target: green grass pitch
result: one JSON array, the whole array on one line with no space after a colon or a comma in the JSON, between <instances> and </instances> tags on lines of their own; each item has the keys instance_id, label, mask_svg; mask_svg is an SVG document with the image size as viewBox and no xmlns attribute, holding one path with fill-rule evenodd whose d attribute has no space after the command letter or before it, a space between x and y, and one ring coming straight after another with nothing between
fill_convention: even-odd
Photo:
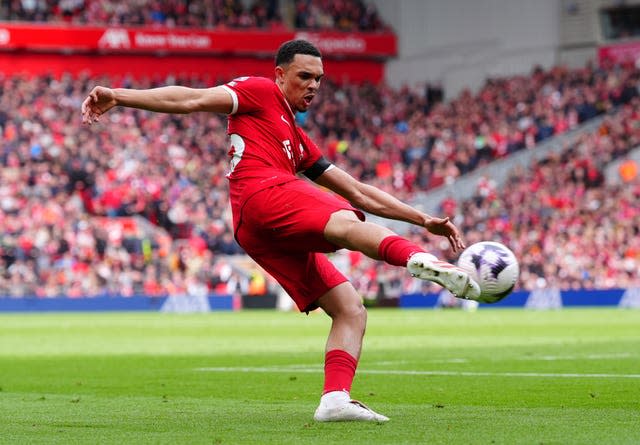
<instances>
[{"instance_id":1,"label":"green grass pitch","mask_svg":"<svg viewBox=\"0 0 640 445\"><path fill-rule=\"evenodd\" d=\"M640 311L607 308L548 311L485 309L474 312L415 310L370 310L365 346L351 394L392 419L387 424L340 423L322 425L311 420L322 386L323 347L330 320L322 313L303 314L266 311L180 315L153 313L62 314L0 314L0 443L9 444L389 444L640 444Z\"/></svg>"}]
</instances>

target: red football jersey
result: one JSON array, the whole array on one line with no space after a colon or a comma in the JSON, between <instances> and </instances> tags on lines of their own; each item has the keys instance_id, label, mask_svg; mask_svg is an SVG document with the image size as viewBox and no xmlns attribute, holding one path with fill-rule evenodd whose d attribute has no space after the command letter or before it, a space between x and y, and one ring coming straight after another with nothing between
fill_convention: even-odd
<instances>
[{"instance_id":1,"label":"red football jersey","mask_svg":"<svg viewBox=\"0 0 640 445\"><path fill-rule=\"evenodd\" d=\"M238 213L244 201L256 192L272 185L280 184L297 179L296 174L310 168L322 155L319 149L302 130L296 126L294 114L280 89L273 80L261 77L240 77L222 86L232 95L233 107L228 120L228 132L230 139L230 168L227 175L230 186L230 199L236 225Z\"/></svg>"}]
</instances>

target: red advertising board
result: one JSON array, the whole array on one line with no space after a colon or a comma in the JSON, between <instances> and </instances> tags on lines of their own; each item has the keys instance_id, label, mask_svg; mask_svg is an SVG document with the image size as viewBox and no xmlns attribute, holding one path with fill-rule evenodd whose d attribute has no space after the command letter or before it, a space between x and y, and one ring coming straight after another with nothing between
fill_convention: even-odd
<instances>
[{"instance_id":1,"label":"red advertising board","mask_svg":"<svg viewBox=\"0 0 640 445\"><path fill-rule=\"evenodd\" d=\"M11 22L0 22L0 51L20 50L46 52L75 53L144 53L169 55L174 54L223 54L261 56L272 55L282 42L295 38L304 38L316 44L326 57L350 57L383 59L395 56L397 52L397 43L395 35L388 33L375 34L345 33L328 31L312 32L302 32L283 29L272 31L254 29L232 30L228 29L210 30L195 30L146 27L134 28L112 27L73 27L61 25L27 24L18 24Z\"/></svg>"},{"instance_id":2,"label":"red advertising board","mask_svg":"<svg viewBox=\"0 0 640 445\"><path fill-rule=\"evenodd\" d=\"M225 82L237 77L247 75L258 75L268 77L274 76L274 62L271 57L267 58L234 56L215 56L207 57L188 55L161 56L145 54L108 54L97 57L93 54L73 54L67 55L47 53L7 52L0 52L0 73L11 75L15 74L26 75L48 74L58 77L65 73L86 73L92 75L108 75L114 80L127 77L153 79L163 82L168 75L188 77L194 75L209 79L212 85L218 82ZM367 82L378 83L384 79L384 63L378 60L356 59L324 59L324 67L326 78L338 83L358 83Z\"/></svg>"},{"instance_id":3,"label":"red advertising board","mask_svg":"<svg viewBox=\"0 0 640 445\"><path fill-rule=\"evenodd\" d=\"M600 64L607 63L631 63L633 64L640 63L640 41L629 41L627 42L605 45L598 48L598 59Z\"/></svg>"}]
</instances>

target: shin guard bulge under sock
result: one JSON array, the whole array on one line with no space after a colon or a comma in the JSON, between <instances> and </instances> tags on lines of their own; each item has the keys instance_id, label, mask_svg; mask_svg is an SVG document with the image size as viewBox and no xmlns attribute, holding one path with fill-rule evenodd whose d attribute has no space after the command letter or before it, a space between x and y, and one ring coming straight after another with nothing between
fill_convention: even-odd
<instances>
[{"instance_id":1,"label":"shin guard bulge under sock","mask_svg":"<svg viewBox=\"0 0 640 445\"><path fill-rule=\"evenodd\" d=\"M392 235L383 239L380 244L378 250L378 254L381 259L391 265L405 267L412 254L419 252L426 252L423 248L412 242L402 237L396 235Z\"/></svg>"},{"instance_id":2,"label":"shin guard bulge under sock","mask_svg":"<svg viewBox=\"0 0 640 445\"><path fill-rule=\"evenodd\" d=\"M325 356L325 378L323 394L334 391L343 391L349 394L357 366L357 359L345 351L336 349L327 352Z\"/></svg>"}]
</instances>

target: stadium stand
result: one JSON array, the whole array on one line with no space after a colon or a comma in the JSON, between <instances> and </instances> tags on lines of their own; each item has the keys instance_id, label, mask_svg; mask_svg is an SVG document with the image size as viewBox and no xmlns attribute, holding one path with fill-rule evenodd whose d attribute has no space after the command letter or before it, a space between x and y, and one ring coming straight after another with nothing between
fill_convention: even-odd
<instances>
[{"instance_id":1,"label":"stadium stand","mask_svg":"<svg viewBox=\"0 0 640 445\"><path fill-rule=\"evenodd\" d=\"M133 26L150 25L168 27L185 27L208 28L220 26L235 28L284 26L279 13L277 0L255 0L248 7L240 0L181 0L163 1L141 0L129 2L97 0L68 0L66 1L50 1L30 2L18 1L4 2L0 15L4 20L61 23L67 23L75 25L114 25Z\"/></svg>"},{"instance_id":2,"label":"stadium stand","mask_svg":"<svg viewBox=\"0 0 640 445\"><path fill-rule=\"evenodd\" d=\"M295 13L294 24L297 29L336 29L342 31L352 31L367 32L388 31L389 27L383 22L374 5L360 0L353 1L335 0L294 0Z\"/></svg>"},{"instance_id":3,"label":"stadium stand","mask_svg":"<svg viewBox=\"0 0 640 445\"><path fill-rule=\"evenodd\" d=\"M455 183L466 175L518 152L535 150L542 142L575 130L598 116L603 120L595 133L585 130L573 145L527 168L513 171L507 183L497 188L489 177L477 184L478 193L466 202L445 198L438 210L452 217L465 232L469 243L501 233L503 243L510 245L523 260L522 288L530 290L541 286L606 288L625 286L637 279L629 271L638 266L638 178L631 163L625 164L622 184L606 184L601 180L606 163L624 157L637 142L639 70L633 65L586 66L581 69L535 67L530 74L490 79L477 92L465 91L451 100L443 101L443 92L432 84L394 89L385 84L333 82L327 77L312 110L298 120L333 160L358 177L410 202L424 192ZM81 100L94 83L146 88L170 83L209 87L211 80L193 75L146 78L33 75L0 76L0 133L2 137L0 183L0 294L18 297L181 294L189 286L207 285L210 290L225 292L248 291L259 271L251 270L232 234L224 175L227 167L224 117L213 115L167 116L125 109L110 113L107 122L92 128L82 127L77 114ZM133 2L81 1L2 2L0 17L7 20L57 23L173 27L294 27L311 30L326 28L361 32L390 31L370 4L362 1L295 0L292 17L280 17L279 1L257 0L250 5L236 0L155 2L147 0ZM350 252L340 252L332 258L358 281L355 286L370 300L408 292L435 290L431 284L410 279L405 273ZM445 258L450 254L446 247L413 230L409 236ZM542 200L527 199L534 191ZM605 218L595 208L609 212Z\"/></svg>"},{"instance_id":4,"label":"stadium stand","mask_svg":"<svg viewBox=\"0 0 640 445\"><path fill-rule=\"evenodd\" d=\"M316 105L307 124L310 131L327 149L333 161L359 173L362 179L373 181L375 185L405 198L417 190L426 190L455 181L458 177L494 160L524 149L530 148L554 135L562 134L636 96L637 71L630 67L610 72L588 66L577 71L559 67L548 71L536 67L530 75L488 80L485 86L476 94L466 91L449 102L429 103L426 89L414 90L406 87L397 91L383 86L374 87L369 85L340 88L327 82L323 87L321 103Z\"/></svg>"},{"instance_id":5,"label":"stadium stand","mask_svg":"<svg viewBox=\"0 0 640 445\"><path fill-rule=\"evenodd\" d=\"M180 27L206 29L217 27L242 28L278 28L287 26L299 29L330 29L342 31L375 32L391 30L382 20L373 4L358 0L347 1L341 0L295 0L292 5L292 17L282 17L279 0L254 0L248 3L238 0L174 0L166 1L140 0L128 2L97 0L78 0L50 1L37 2L13 1L4 2L0 8L0 19L14 21L61 23L68 23L74 25L103 25Z\"/></svg>"},{"instance_id":6,"label":"stadium stand","mask_svg":"<svg viewBox=\"0 0 640 445\"><path fill-rule=\"evenodd\" d=\"M12 76L1 79L2 106L0 121L3 131L0 215L2 219L2 259L5 272L0 281L0 293L21 296L91 295L180 292L189 280L207 280L212 288L231 281L229 255L242 253L231 235L224 176L227 162L224 117L212 115L168 116L123 109L112 113L106 123L90 129L81 126L76 111L89 86L87 77ZM633 187L602 189L601 167L639 143L638 129L637 71L631 69L602 72L589 67L574 71L557 68L550 71L534 70L530 78L520 77L490 80L476 96L466 92L449 103L426 104L426 91L394 90L385 86L324 84L321 100L303 123L327 149L330 157L360 177L409 200L413 192L437 185L419 182L431 171L443 171L445 182L514 151L533 148L538 141L563 132L600 113L609 113L595 134L586 134L565 153L535 166L532 171L517 171L502 194L488 182L478 186L479 194L467 203L442 202L442 212L454 217L471 242L500 233L513 235L502 240L524 258L522 288L533 288L553 276L564 277L559 286L610 287L628 282L628 266L635 264L633 235L638 227ZM558 246L556 236L567 237L567 220L594 226L592 236L598 236L596 216L587 210L597 202L631 203L619 211L636 218L606 242L607 252L621 252L619 257L592 258L599 252L590 252L575 238L565 249ZM382 282L385 295L414 290L417 284L401 270L393 270L352 253L335 255L337 262L358 272L360 290L369 297L380 294ZM131 229L105 230L104 220L97 217L141 218L164 230L174 242L170 248L154 230ZM414 232L415 239L446 256L447 250ZM553 196L567 172L569 185L561 196ZM516 143L508 143L509 129L519 134ZM526 199L534 191L547 202ZM153 86L147 79L139 86Z\"/></svg>"},{"instance_id":7,"label":"stadium stand","mask_svg":"<svg viewBox=\"0 0 640 445\"><path fill-rule=\"evenodd\" d=\"M529 291L548 287L562 290L632 288L640 284L637 272L640 262L638 235L640 231L640 182L636 174L625 181L604 182L604 169L614 159L628 159L628 154L640 144L640 100L636 96L632 101L604 118L595 130L580 132L575 142L566 146L558 153L551 153L527 167L520 167L510 171L508 181L498 189L490 178L481 178L477 185L477 193L470 199L459 203L450 197L441 202L442 213L451 216L465 234L468 243L489 239L501 241L518 252L522 269L519 288ZM379 298L380 284L389 288L405 293L437 291L433 286L412 280L393 268L378 265L367 258L359 258L355 261L342 261L346 266L368 271L372 279L360 290L371 298ZM435 240L424 238L422 232L414 231L415 240L443 256L447 256L448 248Z\"/></svg>"}]
</instances>

